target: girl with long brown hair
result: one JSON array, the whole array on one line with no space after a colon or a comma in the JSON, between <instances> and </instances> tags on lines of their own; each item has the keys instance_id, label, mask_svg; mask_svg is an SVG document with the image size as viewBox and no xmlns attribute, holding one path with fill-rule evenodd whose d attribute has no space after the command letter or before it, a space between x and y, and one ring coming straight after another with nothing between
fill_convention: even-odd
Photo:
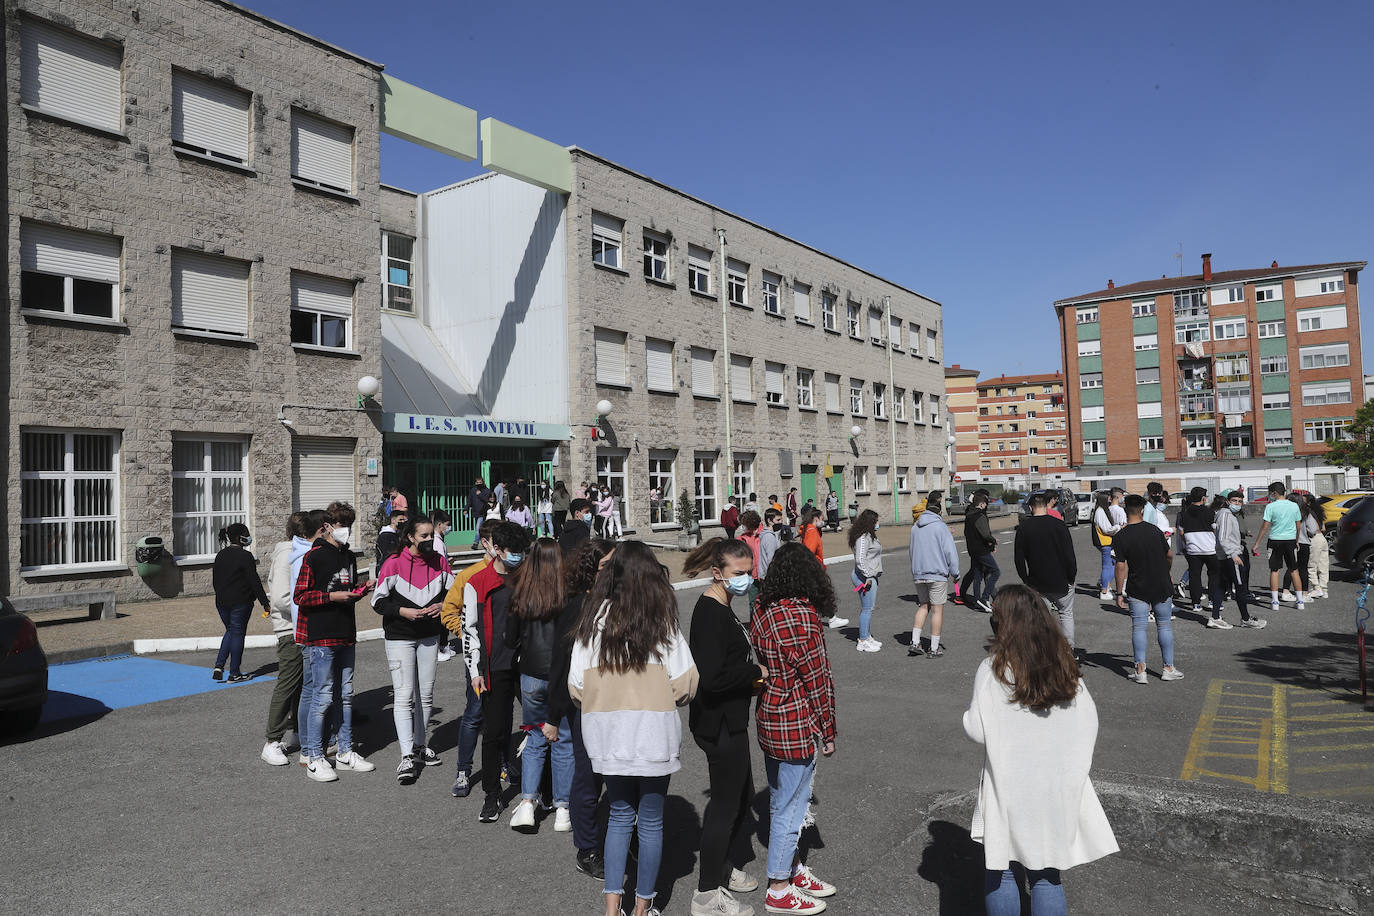
<instances>
[{"instance_id":1,"label":"girl with long brown hair","mask_svg":"<svg viewBox=\"0 0 1374 916\"><path fill-rule=\"evenodd\" d=\"M860 513L848 532L848 543L854 558L854 569L850 572L853 589L860 597L859 631L857 649L862 652L878 652L881 648L881 642L871 637L870 625L878 590L878 580L883 573L882 558L882 546L876 535L879 525L879 514L870 508Z\"/></svg>"},{"instance_id":2,"label":"girl with long brown hair","mask_svg":"<svg viewBox=\"0 0 1374 916\"><path fill-rule=\"evenodd\" d=\"M549 734L544 727L552 725L552 783L556 830L566 830L570 824L568 808L573 768L572 750L569 742L558 742L559 720L550 722L547 709L555 642L556 620L563 611L565 598L561 552L556 542L549 538L536 539L513 576L510 612L507 621L506 644L515 651L519 667L522 704L522 728L526 734L522 763L522 799L512 814L510 824L513 829L528 831L535 829L539 788L546 762L550 756Z\"/></svg>"},{"instance_id":3,"label":"girl with long brown hair","mask_svg":"<svg viewBox=\"0 0 1374 916\"><path fill-rule=\"evenodd\" d=\"M730 892L748 893L758 888L758 882L736 867L751 857L749 817L753 786L748 730L750 699L768 671L756 662L748 634L732 609L732 599L747 596L753 589L754 552L744 540L715 537L702 544L687 556L683 572L690 577L709 572L712 583L699 598L693 611L689 643L700 677L699 688L690 708L689 725L695 741L708 758L709 798L702 819L698 889L692 900L692 913L713 916L739 916L751 910L734 899Z\"/></svg>"},{"instance_id":4,"label":"girl with long brown hair","mask_svg":"<svg viewBox=\"0 0 1374 916\"><path fill-rule=\"evenodd\" d=\"M985 746L985 760L970 834L985 846L985 907L989 916L1020 915L1020 891L1010 864L1018 861L1026 871L1033 914L1065 913L1067 909L1059 872L1118 851L1117 843L1089 778L1098 726L1096 707L1079 676L1073 653L1054 615L1037 593L1022 585L1008 585L992 601L990 653L976 672L973 699L963 719L967 736Z\"/></svg>"},{"instance_id":5,"label":"girl with long brown hair","mask_svg":"<svg viewBox=\"0 0 1374 916\"><path fill-rule=\"evenodd\" d=\"M638 540L618 543L611 559L598 576L577 629L569 673L570 696L581 706L584 741L594 770L604 777L610 802L604 857L605 916L618 916L624 888L625 867L632 833L638 832L639 844L634 916L648 916L655 893L663 842L663 814L670 775L680 769L681 723L676 707L689 703L697 688L697 669L677 623L677 601L665 570L649 547Z\"/></svg>"}]
</instances>

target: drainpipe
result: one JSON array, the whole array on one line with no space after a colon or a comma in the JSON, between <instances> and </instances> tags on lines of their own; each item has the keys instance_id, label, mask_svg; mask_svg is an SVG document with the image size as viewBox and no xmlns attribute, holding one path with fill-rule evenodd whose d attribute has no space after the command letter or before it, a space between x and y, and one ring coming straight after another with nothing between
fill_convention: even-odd
<instances>
[{"instance_id":1,"label":"drainpipe","mask_svg":"<svg viewBox=\"0 0 1374 916\"><path fill-rule=\"evenodd\" d=\"M884 319L887 328L888 342L887 350L889 377L887 392L891 406L889 410L889 422L891 457L890 482L893 500L894 524L901 524L899 504L899 495L897 483L897 438L895 412L896 401L894 360L893 351L894 342L891 338L891 307L890 296L884 296Z\"/></svg>"},{"instance_id":2,"label":"drainpipe","mask_svg":"<svg viewBox=\"0 0 1374 916\"><path fill-rule=\"evenodd\" d=\"M717 229L720 254L721 270L721 285L723 289L719 290L721 306L723 359L725 423L725 446L727 470L726 485L726 500L731 500L733 496L732 408L732 397L730 383L731 368L728 326L729 290L726 234L724 229Z\"/></svg>"}]
</instances>

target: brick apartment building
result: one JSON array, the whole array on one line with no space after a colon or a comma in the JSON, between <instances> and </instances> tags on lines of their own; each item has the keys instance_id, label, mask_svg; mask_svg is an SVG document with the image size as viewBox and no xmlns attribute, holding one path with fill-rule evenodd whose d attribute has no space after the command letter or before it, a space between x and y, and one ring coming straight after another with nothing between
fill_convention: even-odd
<instances>
[{"instance_id":1,"label":"brick apartment building","mask_svg":"<svg viewBox=\"0 0 1374 916\"><path fill-rule=\"evenodd\" d=\"M1071 476L1068 457L1068 433L1062 373L991 377L977 383L979 462L979 473L982 481L1017 490L1034 489L1050 483L1062 483L1066 476Z\"/></svg>"},{"instance_id":2,"label":"brick apartment building","mask_svg":"<svg viewBox=\"0 0 1374 916\"><path fill-rule=\"evenodd\" d=\"M1357 278L1366 261L1213 272L1210 255L1202 255L1202 274L1116 286L1054 302L1060 325L1068 404L1070 463L1079 470L1080 486L1087 490L1122 484L1139 490L1148 479L1159 479L1171 490L1200 484L1214 490L1225 483L1258 486L1272 479L1323 493L1356 483L1356 471L1324 466L1325 447L1350 421L1363 393Z\"/></svg>"},{"instance_id":3,"label":"brick apartment building","mask_svg":"<svg viewBox=\"0 0 1374 916\"><path fill-rule=\"evenodd\" d=\"M979 452L977 371L955 364L945 368L946 407L955 440L953 473L957 480L951 479L951 490L956 493L969 492L981 482Z\"/></svg>"}]
</instances>

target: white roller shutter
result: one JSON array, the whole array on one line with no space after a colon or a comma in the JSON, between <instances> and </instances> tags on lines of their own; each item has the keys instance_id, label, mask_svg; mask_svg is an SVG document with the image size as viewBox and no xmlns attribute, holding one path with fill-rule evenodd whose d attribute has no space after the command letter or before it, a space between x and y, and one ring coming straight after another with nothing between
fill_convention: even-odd
<instances>
[{"instance_id":1,"label":"white roller shutter","mask_svg":"<svg viewBox=\"0 0 1374 916\"><path fill-rule=\"evenodd\" d=\"M782 403L784 394L784 368L781 363L765 362L765 384L769 402L774 403Z\"/></svg>"},{"instance_id":2,"label":"white roller shutter","mask_svg":"<svg viewBox=\"0 0 1374 916\"><path fill-rule=\"evenodd\" d=\"M752 360L746 356L732 355L730 369L731 398L735 400L752 400L753 396L752 385Z\"/></svg>"},{"instance_id":3,"label":"white roller shutter","mask_svg":"<svg viewBox=\"0 0 1374 916\"><path fill-rule=\"evenodd\" d=\"M625 385L627 380L625 353L626 334L622 332L601 328L594 328L595 362L596 382L600 384Z\"/></svg>"},{"instance_id":4,"label":"white roller shutter","mask_svg":"<svg viewBox=\"0 0 1374 916\"><path fill-rule=\"evenodd\" d=\"M873 310L869 310L868 315L868 332L871 339L875 341L880 341L883 337L883 316L881 312Z\"/></svg>"},{"instance_id":5,"label":"white roller shutter","mask_svg":"<svg viewBox=\"0 0 1374 916\"><path fill-rule=\"evenodd\" d=\"M220 154L246 164L249 158L250 114L251 94L221 82L174 70L173 83L172 135L174 141L195 149Z\"/></svg>"},{"instance_id":6,"label":"white roller shutter","mask_svg":"<svg viewBox=\"0 0 1374 916\"><path fill-rule=\"evenodd\" d=\"M172 322L175 327L241 335L248 334L250 265L246 262L185 251L174 251L172 261Z\"/></svg>"},{"instance_id":7,"label":"white roller shutter","mask_svg":"<svg viewBox=\"0 0 1374 916\"><path fill-rule=\"evenodd\" d=\"M75 231L41 224L24 222L21 227L21 270L80 278L117 284L120 279L121 240L115 237Z\"/></svg>"},{"instance_id":8,"label":"white roller shutter","mask_svg":"<svg viewBox=\"0 0 1374 916\"><path fill-rule=\"evenodd\" d=\"M622 236L622 221L613 217L598 213L593 211L592 218L593 231L598 234L603 235L619 242Z\"/></svg>"},{"instance_id":9,"label":"white roller shutter","mask_svg":"<svg viewBox=\"0 0 1374 916\"><path fill-rule=\"evenodd\" d=\"M894 317L889 317L889 343L894 347L900 348L902 337L902 321Z\"/></svg>"},{"instance_id":10,"label":"white roller shutter","mask_svg":"<svg viewBox=\"0 0 1374 916\"><path fill-rule=\"evenodd\" d=\"M346 193L352 193L354 185L353 176L353 128L317 117L299 110L292 110L292 176Z\"/></svg>"},{"instance_id":11,"label":"white roller shutter","mask_svg":"<svg viewBox=\"0 0 1374 916\"><path fill-rule=\"evenodd\" d=\"M307 511L326 508L330 502L341 501L356 504L356 475L354 459L355 439L296 437L292 447L293 511Z\"/></svg>"},{"instance_id":12,"label":"white roller shutter","mask_svg":"<svg viewBox=\"0 0 1374 916\"><path fill-rule=\"evenodd\" d=\"M693 347L691 353L692 389L694 394L707 395L716 395L716 389L714 371L714 351Z\"/></svg>"},{"instance_id":13,"label":"white roller shutter","mask_svg":"<svg viewBox=\"0 0 1374 916\"><path fill-rule=\"evenodd\" d=\"M840 381L838 377L831 376L827 375L824 381L825 406L828 411L839 411L841 408L841 396Z\"/></svg>"},{"instance_id":14,"label":"white roller shutter","mask_svg":"<svg viewBox=\"0 0 1374 916\"><path fill-rule=\"evenodd\" d=\"M807 321L811 321L810 287L803 284L793 284L794 317Z\"/></svg>"},{"instance_id":15,"label":"white roller shutter","mask_svg":"<svg viewBox=\"0 0 1374 916\"><path fill-rule=\"evenodd\" d=\"M309 274L292 272L292 308L350 319L353 315L355 284L349 281Z\"/></svg>"},{"instance_id":16,"label":"white roller shutter","mask_svg":"<svg viewBox=\"0 0 1374 916\"><path fill-rule=\"evenodd\" d=\"M664 391L675 391L673 367L673 343L649 338L646 343L647 381L649 390Z\"/></svg>"},{"instance_id":17,"label":"white roller shutter","mask_svg":"<svg viewBox=\"0 0 1374 916\"><path fill-rule=\"evenodd\" d=\"M117 133L122 133L121 74L122 50L117 47L33 20L21 19L21 101L51 114L69 118Z\"/></svg>"}]
</instances>

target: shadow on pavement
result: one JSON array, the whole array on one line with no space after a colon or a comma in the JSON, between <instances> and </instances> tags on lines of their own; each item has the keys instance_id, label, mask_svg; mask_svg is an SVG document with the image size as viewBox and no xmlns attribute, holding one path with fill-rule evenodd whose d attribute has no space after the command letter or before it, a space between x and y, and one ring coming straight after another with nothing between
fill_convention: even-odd
<instances>
[{"instance_id":1,"label":"shadow on pavement","mask_svg":"<svg viewBox=\"0 0 1374 916\"><path fill-rule=\"evenodd\" d=\"M26 743L73 731L101 719L113 710L94 698L58 690L49 690L47 700L44 706L44 720L36 728L21 734L0 734L0 747Z\"/></svg>"},{"instance_id":2,"label":"shadow on pavement","mask_svg":"<svg viewBox=\"0 0 1374 916\"><path fill-rule=\"evenodd\" d=\"M1097 668L1111 673L1116 676L1124 678L1135 668L1133 657L1101 652L1084 652L1080 657L1080 668Z\"/></svg>"},{"instance_id":3,"label":"shadow on pavement","mask_svg":"<svg viewBox=\"0 0 1374 916\"><path fill-rule=\"evenodd\" d=\"M1320 645L1304 646L1273 645L1254 648L1237 654L1252 674L1284 684L1323 691L1334 698L1362 704L1358 686L1358 656L1355 633L1322 632L1312 634L1311 639L1320 641Z\"/></svg>"},{"instance_id":4,"label":"shadow on pavement","mask_svg":"<svg viewBox=\"0 0 1374 916\"><path fill-rule=\"evenodd\" d=\"M984 859L982 846L972 839L968 828L943 820L935 820L928 825L930 840L924 848L917 875L939 887L939 916L959 916L983 912L983 892Z\"/></svg>"}]
</instances>

